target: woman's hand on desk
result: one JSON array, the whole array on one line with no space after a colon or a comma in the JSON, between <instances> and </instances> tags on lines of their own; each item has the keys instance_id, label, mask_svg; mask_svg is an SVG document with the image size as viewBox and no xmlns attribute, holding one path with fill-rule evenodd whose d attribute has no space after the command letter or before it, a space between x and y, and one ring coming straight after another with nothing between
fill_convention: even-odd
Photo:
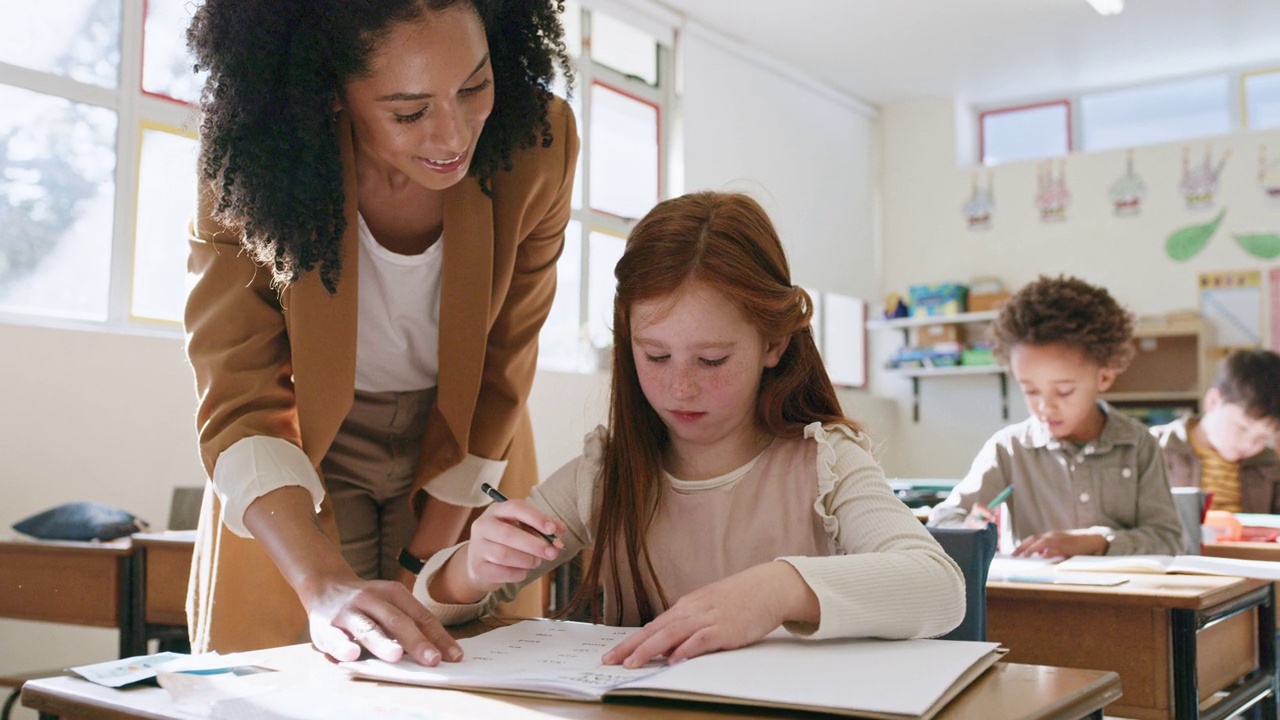
<instances>
[{"instance_id":1,"label":"woman's hand on desk","mask_svg":"<svg viewBox=\"0 0 1280 720\"><path fill-rule=\"evenodd\" d=\"M348 580L321 582L314 591L303 591L300 596L307 611L312 641L319 650L340 661L357 661L364 647L381 660L396 662L406 654L420 664L434 667L443 658L453 662L462 658L462 651L436 618L399 582L383 580L363 580L353 575Z\"/></svg>"},{"instance_id":2,"label":"woman's hand on desk","mask_svg":"<svg viewBox=\"0 0 1280 720\"><path fill-rule=\"evenodd\" d=\"M820 614L818 599L793 566L782 560L758 565L705 586L682 597L669 609L606 653L601 660L606 665L621 664L631 668L640 667L656 657L665 655L669 664L710 652L747 646L756 643L787 620L817 624Z\"/></svg>"},{"instance_id":3,"label":"woman's hand on desk","mask_svg":"<svg viewBox=\"0 0 1280 720\"><path fill-rule=\"evenodd\" d=\"M1109 546L1107 539L1103 536L1091 531L1054 531L1025 538L1013 552L1014 557L1059 557L1066 558L1078 555L1100 555L1105 554Z\"/></svg>"},{"instance_id":4,"label":"woman's hand on desk","mask_svg":"<svg viewBox=\"0 0 1280 720\"><path fill-rule=\"evenodd\" d=\"M358 577L341 555L339 548L322 532L308 491L296 485L276 489L254 500L245 511L244 523L295 591L307 613L312 640L318 649L340 661L357 660L363 646L382 660L397 662L405 653L423 665L437 665L442 655L449 660L461 659L461 650L435 617L399 582L364 580Z\"/></svg>"}]
</instances>

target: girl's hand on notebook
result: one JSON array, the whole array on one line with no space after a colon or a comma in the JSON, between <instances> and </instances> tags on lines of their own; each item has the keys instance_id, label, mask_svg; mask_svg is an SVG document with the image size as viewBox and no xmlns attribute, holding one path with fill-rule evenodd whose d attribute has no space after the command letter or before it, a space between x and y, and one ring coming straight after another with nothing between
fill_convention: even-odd
<instances>
[{"instance_id":1,"label":"girl's hand on notebook","mask_svg":"<svg viewBox=\"0 0 1280 720\"><path fill-rule=\"evenodd\" d=\"M543 514L527 501L514 499L509 501L491 504L472 525L470 540L466 549L467 574L472 584L486 592L508 583L520 582L544 562L555 559L565 544L557 537L554 543L550 543L540 534L561 535L568 530L559 520Z\"/></svg>"},{"instance_id":2,"label":"girl's hand on notebook","mask_svg":"<svg viewBox=\"0 0 1280 720\"><path fill-rule=\"evenodd\" d=\"M820 614L817 598L795 569L788 563L776 561L756 566L700 588L680 598L672 607L602 656L604 665L621 664L629 668L640 667L656 657L665 655L669 664L714 651L743 647L759 641L786 621L817 622Z\"/></svg>"},{"instance_id":3,"label":"girl's hand on notebook","mask_svg":"<svg viewBox=\"0 0 1280 720\"><path fill-rule=\"evenodd\" d=\"M1105 554L1109 546L1107 538L1090 530L1077 530L1073 531L1054 531L1025 538L1014 551L1013 557L1055 557L1068 558L1077 555L1100 555Z\"/></svg>"}]
</instances>

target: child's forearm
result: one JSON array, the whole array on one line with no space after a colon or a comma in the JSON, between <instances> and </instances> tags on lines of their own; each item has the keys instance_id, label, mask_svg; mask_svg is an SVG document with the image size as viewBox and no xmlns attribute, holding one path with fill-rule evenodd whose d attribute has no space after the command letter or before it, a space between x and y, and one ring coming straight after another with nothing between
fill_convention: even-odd
<instances>
[{"instance_id":1,"label":"child's forearm","mask_svg":"<svg viewBox=\"0 0 1280 720\"><path fill-rule=\"evenodd\" d=\"M821 615L820 604L817 596L796 568L788 562L774 561L764 567L772 576L774 581L764 587L773 587L778 591L779 613L783 622L802 623L816 625L820 623Z\"/></svg>"},{"instance_id":2,"label":"child's forearm","mask_svg":"<svg viewBox=\"0 0 1280 720\"><path fill-rule=\"evenodd\" d=\"M431 599L439 603L465 605L480 602L493 588L479 588L472 582L467 571L467 562L470 544L464 544L450 557L430 581L428 589Z\"/></svg>"}]
</instances>

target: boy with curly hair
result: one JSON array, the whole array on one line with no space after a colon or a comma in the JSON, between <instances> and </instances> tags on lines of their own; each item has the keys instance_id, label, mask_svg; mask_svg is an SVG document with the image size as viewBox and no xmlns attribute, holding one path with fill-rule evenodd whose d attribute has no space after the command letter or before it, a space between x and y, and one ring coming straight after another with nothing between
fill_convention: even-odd
<instances>
[{"instance_id":1,"label":"boy with curly hair","mask_svg":"<svg viewBox=\"0 0 1280 720\"><path fill-rule=\"evenodd\" d=\"M1151 430L1162 448L1171 485L1197 487L1212 495L1212 509L1240 512L1280 514L1280 459L1269 445L1280 431L1280 355L1267 350L1240 350L1226 358L1212 387L1204 394L1202 415L1184 417Z\"/></svg>"},{"instance_id":2,"label":"boy with curly hair","mask_svg":"<svg viewBox=\"0 0 1280 720\"><path fill-rule=\"evenodd\" d=\"M1007 503L1009 523L1003 532L1015 556L1070 557L1076 555L1178 554L1183 547L1183 530L1169 487L1160 448L1144 425L1118 412L1099 399L1132 359L1132 317L1103 289L1073 277L1041 277L1012 296L992 326L996 357L1010 370L1023 392L1030 418L998 431L982 448L970 470L945 501L932 510L929 525L978 528L995 519L996 512L986 505L1007 486L1015 488Z\"/></svg>"}]
</instances>

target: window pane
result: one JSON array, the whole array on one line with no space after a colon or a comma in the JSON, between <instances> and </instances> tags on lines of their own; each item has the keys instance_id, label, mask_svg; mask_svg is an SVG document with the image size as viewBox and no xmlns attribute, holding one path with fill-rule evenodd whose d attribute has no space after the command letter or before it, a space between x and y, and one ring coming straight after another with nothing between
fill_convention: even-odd
<instances>
[{"instance_id":1,"label":"window pane","mask_svg":"<svg viewBox=\"0 0 1280 720\"><path fill-rule=\"evenodd\" d=\"M575 58L580 58L582 54L582 9L578 0L564 0L565 9L561 18L567 49L570 55Z\"/></svg>"},{"instance_id":2,"label":"window pane","mask_svg":"<svg viewBox=\"0 0 1280 720\"><path fill-rule=\"evenodd\" d=\"M106 318L110 273L113 224L116 115L112 111L12 87L0 85L0 229L0 310L101 320Z\"/></svg>"},{"instance_id":3,"label":"window pane","mask_svg":"<svg viewBox=\"0 0 1280 720\"><path fill-rule=\"evenodd\" d=\"M866 370L865 303L857 298L829 293L824 296L825 313L824 331L825 345L822 352L831 381L837 386L862 387L867 383Z\"/></svg>"},{"instance_id":4,"label":"window pane","mask_svg":"<svg viewBox=\"0 0 1280 720\"><path fill-rule=\"evenodd\" d=\"M983 164L989 165L1040 158L1067 155L1070 149L1069 134L1069 104L1063 102L1031 107L988 112L981 116Z\"/></svg>"},{"instance_id":5,"label":"window pane","mask_svg":"<svg viewBox=\"0 0 1280 720\"><path fill-rule=\"evenodd\" d=\"M612 344L613 307L616 290L615 266L622 256L625 246L624 238L601 232L592 231L589 238L588 317L588 332L591 345L596 348L609 348Z\"/></svg>"},{"instance_id":6,"label":"window pane","mask_svg":"<svg viewBox=\"0 0 1280 720\"><path fill-rule=\"evenodd\" d=\"M654 37L599 11L593 11L591 15L591 57L594 61L627 75L635 77L653 86L657 86L657 43Z\"/></svg>"},{"instance_id":7,"label":"window pane","mask_svg":"<svg viewBox=\"0 0 1280 720\"><path fill-rule=\"evenodd\" d=\"M1227 75L1213 76L1081 96L1082 137L1084 149L1088 151L1112 149L1175 141L1196 137L1230 133L1232 129L1229 108L1229 85Z\"/></svg>"},{"instance_id":8,"label":"window pane","mask_svg":"<svg viewBox=\"0 0 1280 720\"><path fill-rule=\"evenodd\" d=\"M1280 128L1280 71L1248 75L1244 79L1244 87L1248 127L1252 129L1265 129Z\"/></svg>"},{"instance_id":9,"label":"window pane","mask_svg":"<svg viewBox=\"0 0 1280 720\"><path fill-rule=\"evenodd\" d=\"M207 73L196 75L193 71L194 59L187 50L185 34L192 17L192 4L187 0L147 0L144 29L143 70L142 87L144 91L165 96L193 104L198 101L200 91Z\"/></svg>"},{"instance_id":10,"label":"window pane","mask_svg":"<svg viewBox=\"0 0 1280 720\"><path fill-rule=\"evenodd\" d=\"M0 61L33 69L65 76L81 82L112 88L117 86L120 55L120 14L121 0L42 0L38 2L9 0L4 3L3 14L4 21L0 23Z\"/></svg>"},{"instance_id":11,"label":"window pane","mask_svg":"<svg viewBox=\"0 0 1280 720\"><path fill-rule=\"evenodd\" d=\"M196 168L198 145L195 140L160 130L144 129L141 136L136 236L134 248L131 313L134 317L181 322L186 293L185 277L188 252L184 228L195 212Z\"/></svg>"},{"instance_id":12,"label":"window pane","mask_svg":"<svg viewBox=\"0 0 1280 720\"><path fill-rule=\"evenodd\" d=\"M557 284L555 298L548 317L540 333L538 364L540 368L569 372L578 370L580 366L579 357L584 348L581 323L580 300L582 257L582 224L576 220L570 220L566 229L564 249L557 263Z\"/></svg>"},{"instance_id":13,"label":"window pane","mask_svg":"<svg viewBox=\"0 0 1280 720\"><path fill-rule=\"evenodd\" d=\"M590 204L593 209L630 219L641 217L657 202L658 193L658 108L598 84L591 87L590 188Z\"/></svg>"}]
</instances>

